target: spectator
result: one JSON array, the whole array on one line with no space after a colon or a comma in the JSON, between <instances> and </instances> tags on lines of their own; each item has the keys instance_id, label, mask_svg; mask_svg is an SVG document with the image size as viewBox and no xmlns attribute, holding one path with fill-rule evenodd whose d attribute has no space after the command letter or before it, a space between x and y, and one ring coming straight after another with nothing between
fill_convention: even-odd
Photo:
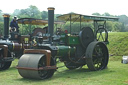
<instances>
[{"instance_id":1,"label":"spectator","mask_svg":"<svg viewBox=\"0 0 128 85\"><path fill-rule=\"evenodd\" d=\"M10 24L11 30L12 31L14 32L16 29L16 32L19 32L19 27L17 21L17 17L15 16L11 22Z\"/></svg>"}]
</instances>

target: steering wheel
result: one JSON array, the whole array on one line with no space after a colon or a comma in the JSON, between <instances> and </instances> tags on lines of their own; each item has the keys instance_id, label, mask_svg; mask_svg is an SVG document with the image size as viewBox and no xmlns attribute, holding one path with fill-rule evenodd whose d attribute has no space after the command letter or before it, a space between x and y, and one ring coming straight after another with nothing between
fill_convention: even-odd
<instances>
[{"instance_id":1,"label":"steering wheel","mask_svg":"<svg viewBox=\"0 0 128 85\"><path fill-rule=\"evenodd\" d=\"M98 28L98 30L96 32L96 37L97 41L108 42L108 34L107 30L103 27L102 28Z\"/></svg>"}]
</instances>

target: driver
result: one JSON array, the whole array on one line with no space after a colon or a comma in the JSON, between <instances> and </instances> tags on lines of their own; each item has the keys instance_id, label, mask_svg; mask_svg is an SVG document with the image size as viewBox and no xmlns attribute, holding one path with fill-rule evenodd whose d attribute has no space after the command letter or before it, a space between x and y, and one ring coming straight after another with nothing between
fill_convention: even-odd
<instances>
[{"instance_id":1,"label":"driver","mask_svg":"<svg viewBox=\"0 0 128 85\"><path fill-rule=\"evenodd\" d=\"M59 35L64 32L63 31L61 28L57 28L57 35Z\"/></svg>"},{"instance_id":2,"label":"driver","mask_svg":"<svg viewBox=\"0 0 128 85\"><path fill-rule=\"evenodd\" d=\"M11 31L15 32L14 31L16 30L16 32L19 32L19 27L17 22L17 18L16 15L10 23Z\"/></svg>"}]
</instances>

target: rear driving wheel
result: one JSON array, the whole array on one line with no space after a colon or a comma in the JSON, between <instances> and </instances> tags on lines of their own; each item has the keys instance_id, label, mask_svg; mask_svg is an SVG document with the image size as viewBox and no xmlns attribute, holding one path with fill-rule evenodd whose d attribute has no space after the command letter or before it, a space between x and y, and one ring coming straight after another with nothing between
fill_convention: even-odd
<instances>
[{"instance_id":1,"label":"rear driving wheel","mask_svg":"<svg viewBox=\"0 0 128 85\"><path fill-rule=\"evenodd\" d=\"M89 69L93 71L105 69L108 63L109 55L108 54L108 50L106 46L103 42L96 42L98 41L90 43L88 47L87 46L86 55L86 62Z\"/></svg>"}]
</instances>

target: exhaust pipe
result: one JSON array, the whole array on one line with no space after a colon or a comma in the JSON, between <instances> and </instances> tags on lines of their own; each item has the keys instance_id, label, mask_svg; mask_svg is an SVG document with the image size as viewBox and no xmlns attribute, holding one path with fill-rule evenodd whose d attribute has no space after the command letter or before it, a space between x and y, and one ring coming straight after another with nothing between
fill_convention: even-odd
<instances>
[{"instance_id":1,"label":"exhaust pipe","mask_svg":"<svg viewBox=\"0 0 128 85\"><path fill-rule=\"evenodd\" d=\"M9 14L5 14L3 15L4 19L4 39L8 39L9 37L9 19L10 15Z\"/></svg>"},{"instance_id":2,"label":"exhaust pipe","mask_svg":"<svg viewBox=\"0 0 128 85\"><path fill-rule=\"evenodd\" d=\"M48 34L50 35L49 39L49 43L52 44L52 38L54 30L54 12L55 8L51 7L49 7L48 10Z\"/></svg>"}]
</instances>

